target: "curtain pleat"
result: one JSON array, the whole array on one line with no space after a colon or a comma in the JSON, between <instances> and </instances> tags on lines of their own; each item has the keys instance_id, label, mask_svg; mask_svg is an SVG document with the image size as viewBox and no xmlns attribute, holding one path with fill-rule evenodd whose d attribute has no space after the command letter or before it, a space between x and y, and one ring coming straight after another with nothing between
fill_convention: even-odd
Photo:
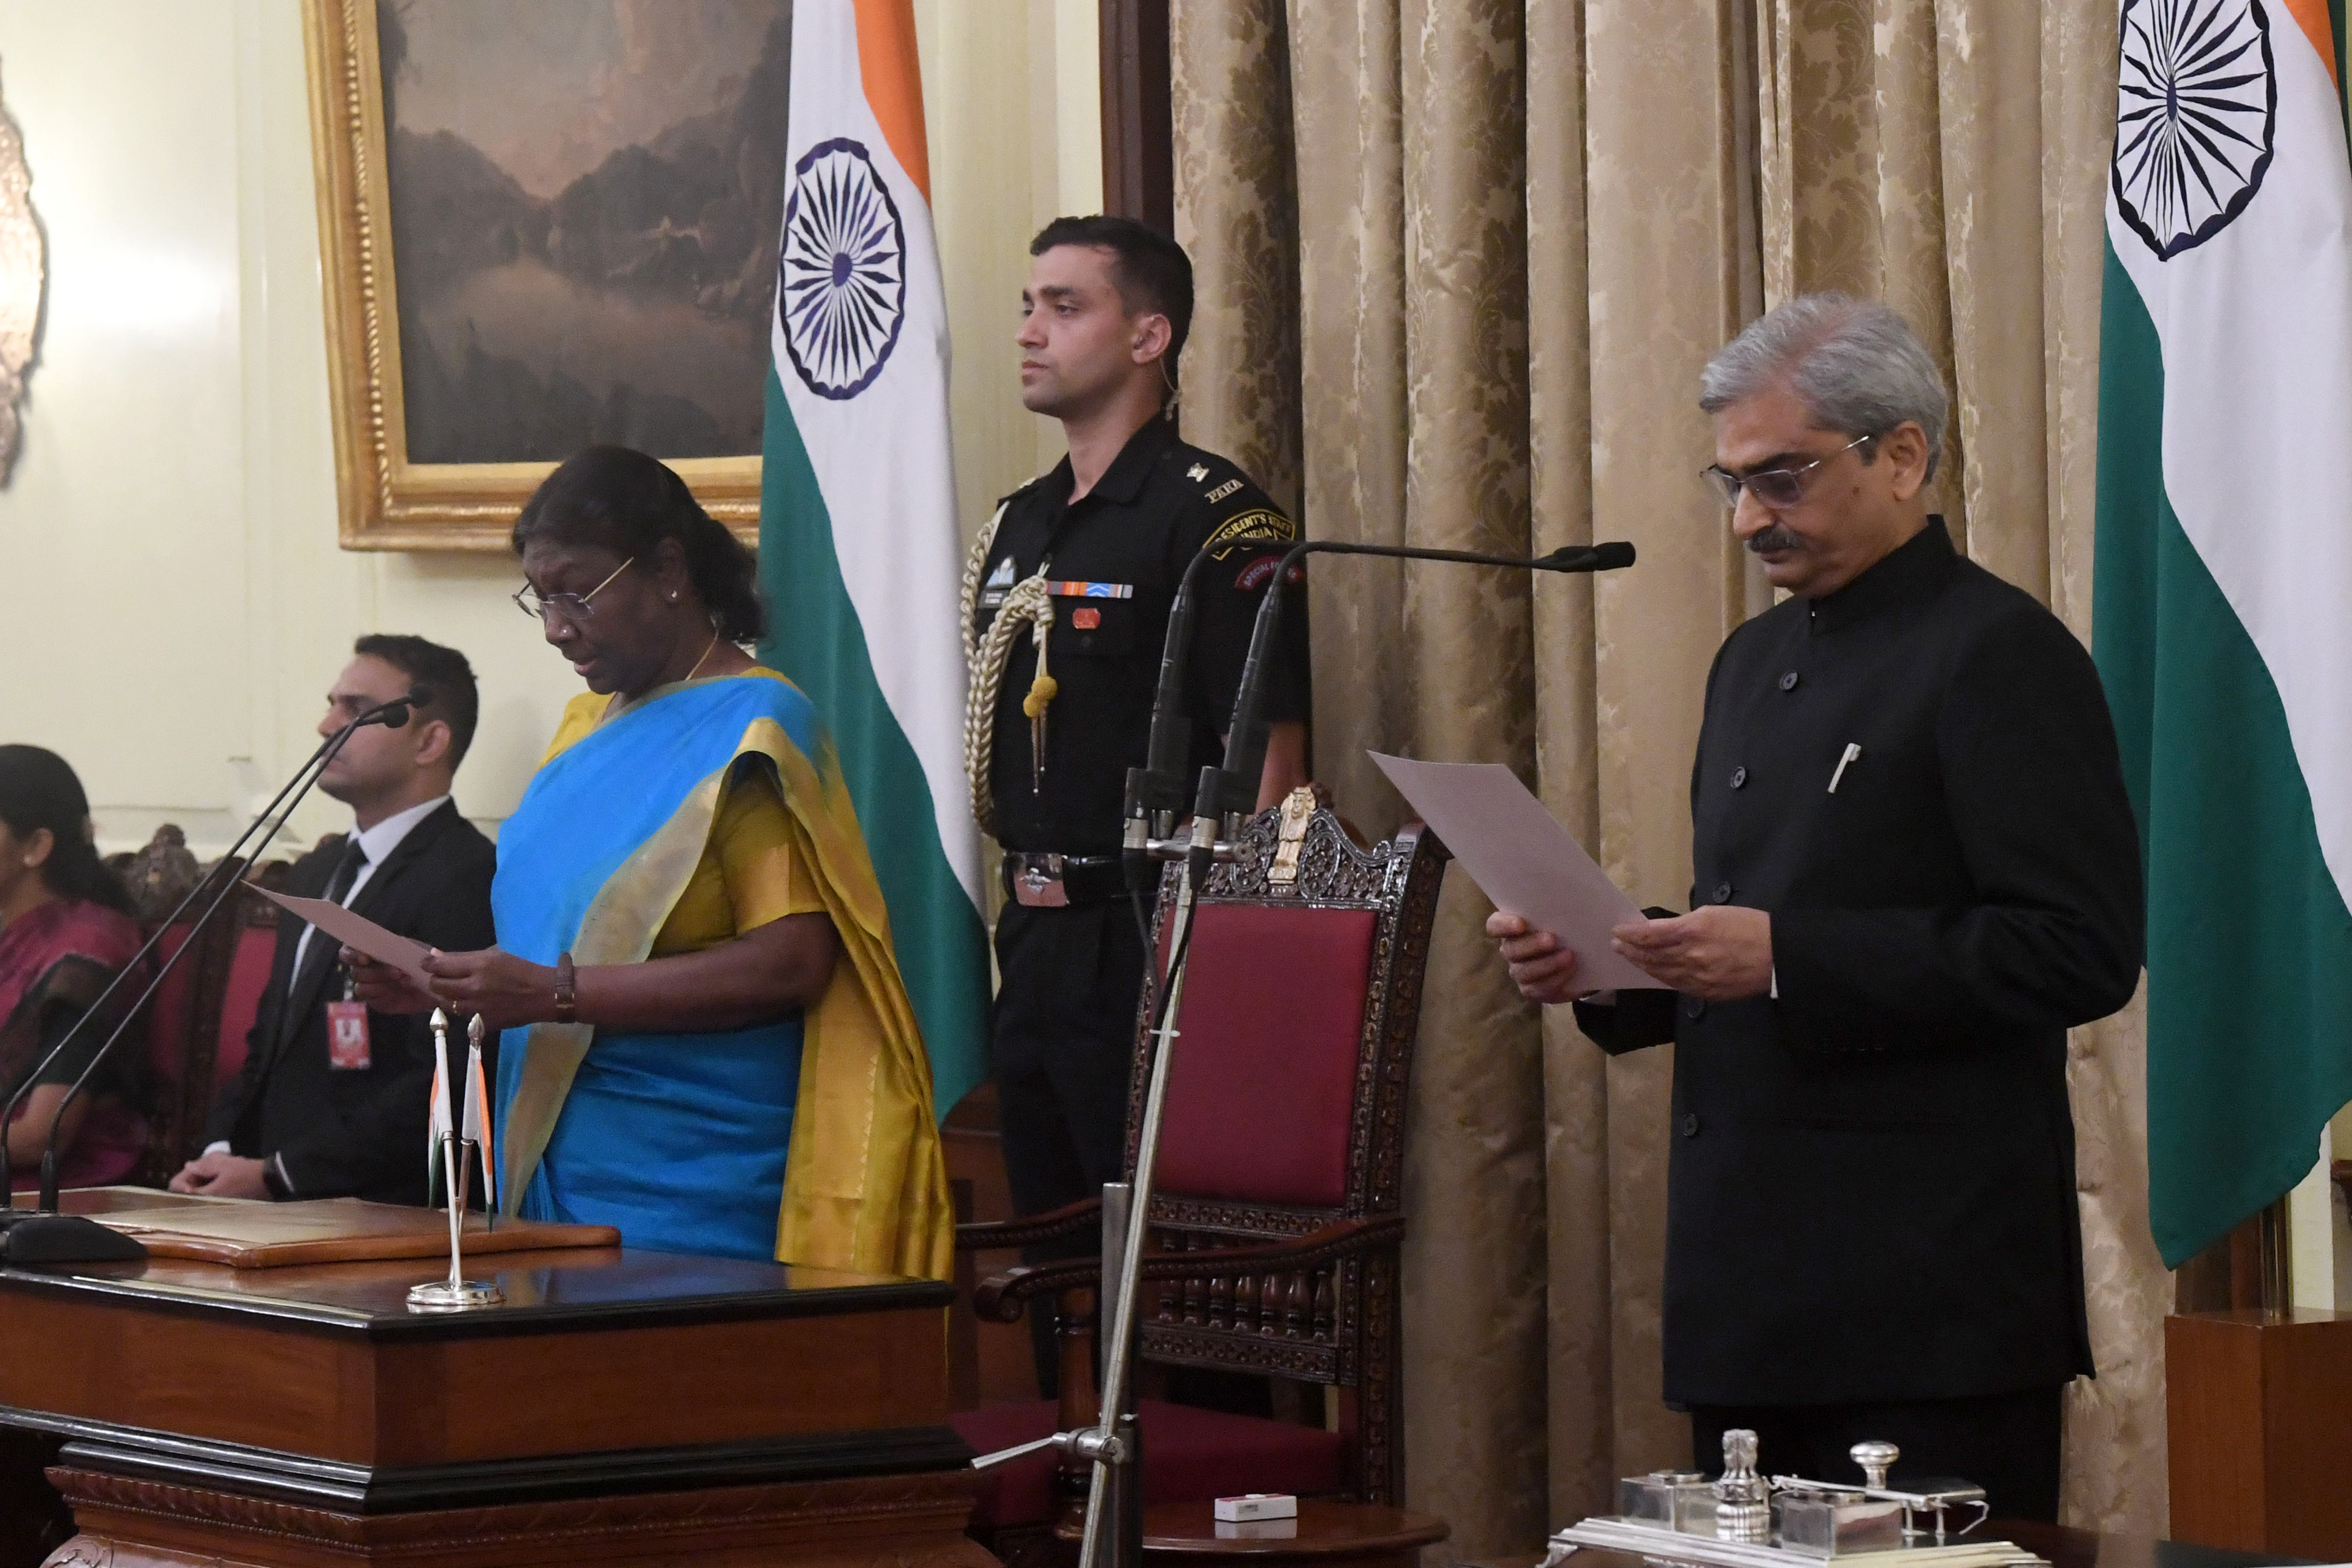
<instances>
[{"instance_id":1,"label":"curtain pleat","mask_svg":"<svg viewBox=\"0 0 2352 1568\"><path fill-rule=\"evenodd\" d=\"M1365 749L1512 764L1640 901L1684 908L1689 896L1688 777L1706 675L1723 636L1772 598L1695 473L1713 453L1696 384L1706 358L1770 302L1831 286L1889 300L1928 342L1956 398L1939 502L1968 552L2087 631L2104 166L2115 87L2109 0L1705 0L1669 8L1612 0L1188 0L1174 8L1179 234L1195 256L1201 299L1185 374L1187 437L1237 457L1323 537L1520 552L1605 538L1633 541L1639 565L1596 580L1323 557L1311 571L1318 773L1365 832L1392 831L1402 810ZM1453 1521L1446 1561L1529 1551L1549 1529L1610 1506L1617 1476L1688 1459L1688 1425L1658 1396L1669 1049L1604 1058L1559 1009L1544 1017L1517 1002L1480 933L1486 901L1457 873L1441 899L1409 1115L1404 1302L1407 1500ZM2147 1236L2142 1031L2136 1010L2075 1034L2071 1056L2094 1340L2102 1374L2069 1398L2068 1520L2153 1532L2165 1522L2160 1324L2170 1287Z\"/></svg>"}]
</instances>

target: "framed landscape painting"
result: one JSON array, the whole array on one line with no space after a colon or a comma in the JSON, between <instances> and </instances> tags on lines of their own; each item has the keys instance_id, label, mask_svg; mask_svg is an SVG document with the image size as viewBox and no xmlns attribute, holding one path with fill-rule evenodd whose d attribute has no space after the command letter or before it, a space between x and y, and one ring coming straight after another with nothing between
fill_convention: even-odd
<instances>
[{"instance_id":1,"label":"framed landscape painting","mask_svg":"<svg viewBox=\"0 0 2352 1568\"><path fill-rule=\"evenodd\" d=\"M714 514L748 537L756 531L764 398L783 191L790 70L791 0L305 0L342 544L362 549L502 549L519 507L554 464L592 443L635 446L671 463Z\"/></svg>"}]
</instances>

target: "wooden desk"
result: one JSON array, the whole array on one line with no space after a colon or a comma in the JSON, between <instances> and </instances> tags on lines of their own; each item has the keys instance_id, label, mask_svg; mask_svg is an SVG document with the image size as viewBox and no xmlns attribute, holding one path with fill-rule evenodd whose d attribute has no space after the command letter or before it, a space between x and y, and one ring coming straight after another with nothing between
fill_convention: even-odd
<instances>
[{"instance_id":1,"label":"wooden desk","mask_svg":"<svg viewBox=\"0 0 2352 1568\"><path fill-rule=\"evenodd\" d=\"M692 1562L721 1567L861 1558L978 1568L993 1561L961 1534L972 1494L968 1449L947 1426L946 1285L614 1248L486 1257L467 1273L499 1280L507 1304L461 1315L411 1314L404 1292L436 1269L412 1261L248 1270L171 1261L0 1270L0 1422L17 1429L17 1475L0 1479L0 1497L27 1491L24 1465L42 1461L81 1530L77 1563L287 1565L392 1561L425 1565Z\"/></svg>"}]
</instances>

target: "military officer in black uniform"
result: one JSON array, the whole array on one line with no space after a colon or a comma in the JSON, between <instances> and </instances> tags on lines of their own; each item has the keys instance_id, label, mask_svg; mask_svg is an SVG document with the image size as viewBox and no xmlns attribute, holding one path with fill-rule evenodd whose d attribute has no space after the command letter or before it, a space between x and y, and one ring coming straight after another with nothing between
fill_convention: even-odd
<instances>
[{"instance_id":1,"label":"military officer in black uniform","mask_svg":"<svg viewBox=\"0 0 2352 1568\"><path fill-rule=\"evenodd\" d=\"M1094 1194L1119 1172L1145 948L1119 864L1126 770L1142 764L1171 598L1196 552L1208 553L1195 577L1195 635L1183 690L1191 737L1188 779L1219 759L1255 616L1296 527L1232 462L1181 441L1172 420L1173 374L1193 306L1191 264L1175 242L1130 219L1059 218L1036 236L1019 339L1024 404L1062 422L1070 456L1004 500L967 573L974 661L975 722L991 739L974 791L983 826L1003 847L1007 897L995 933L1001 981L992 1022L992 1071L1001 1097L1003 1144L1014 1204L1029 1215ZM1304 593L1291 582L1263 712L1271 722L1261 803L1305 782L1308 685Z\"/></svg>"},{"instance_id":2,"label":"military officer in black uniform","mask_svg":"<svg viewBox=\"0 0 2352 1568\"><path fill-rule=\"evenodd\" d=\"M1897 1479L1958 1475L1985 1487L1996 1515L2055 1520L2063 1386L2090 1373L2064 1032L2126 1004L2141 964L2143 908L2138 844L2099 679L2083 645L2032 597L1961 557L1921 492L1935 470L1947 398L1934 363L1886 307L1818 295L1790 301L1753 324L1707 367L1703 386L1735 531L1790 598L1733 632L1711 672L1693 779L1694 912L1618 928L1612 946L1671 988L1583 997L1573 955L1508 912L1489 921L1524 994L1544 1003L1576 999L1579 1026L1611 1053L1675 1041L1664 1342L1665 1397L1692 1413L1698 1462L1717 1470L1726 1427L1753 1427L1770 1471L1853 1481L1853 1443L1885 1438L1902 1449Z\"/></svg>"}]
</instances>

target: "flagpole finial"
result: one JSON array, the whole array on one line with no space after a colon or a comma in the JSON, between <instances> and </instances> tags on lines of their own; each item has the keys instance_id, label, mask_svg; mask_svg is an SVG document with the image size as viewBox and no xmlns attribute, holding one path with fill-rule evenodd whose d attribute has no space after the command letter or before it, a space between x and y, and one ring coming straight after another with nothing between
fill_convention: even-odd
<instances>
[{"instance_id":1,"label":"flagpole finial","mask_svg":"<svg viewBox=\"0 0 2352 1568\"><path fill-rule=\"evenodd\" d=\"M446 1029L448 1021L446 1014L443 1009L436 1007L432 1014L430 1021L431 1027L436 1031L443 1031Z\"/></svg>"},{"instance_id":2,"label":"flagpole finial","mask_svg":"<svg viewBox=\"0 0 2352 1568\"><path fill-rule=\"evenodd\" d=\"M478 1047L485 1041L486 1029L482 1016L478 1013L470 1017L467 1026L467 1037L471 1045Z\"/></svg>"}]
</instances>

